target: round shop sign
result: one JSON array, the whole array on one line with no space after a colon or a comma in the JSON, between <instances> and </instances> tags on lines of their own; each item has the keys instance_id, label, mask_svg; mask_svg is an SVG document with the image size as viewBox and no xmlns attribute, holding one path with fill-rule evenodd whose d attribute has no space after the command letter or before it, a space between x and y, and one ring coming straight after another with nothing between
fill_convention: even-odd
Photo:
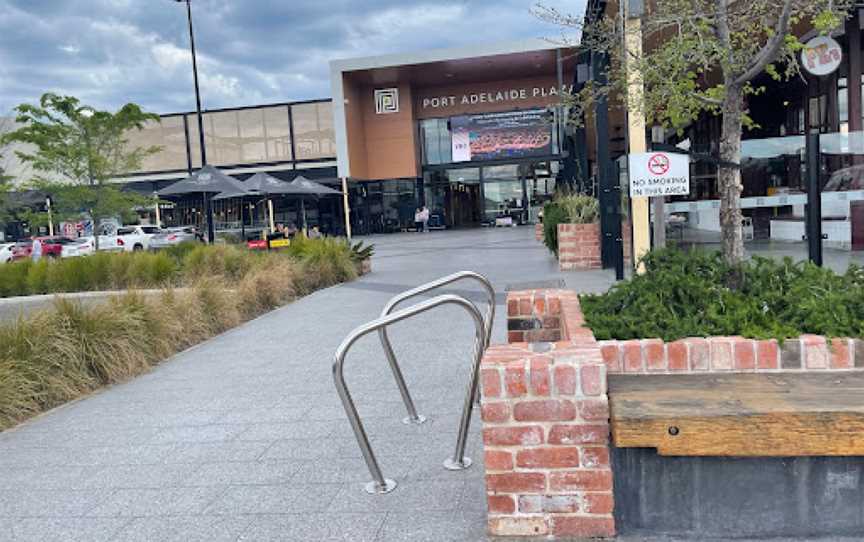
<instances>
[{"instance_id":1,"label":"round shop sign","mask_svg":"<svg viewBox=\"0 0 864 542\"><path fill-rule=\"evenodd\" d=\"M831 74L840 66L842 59L842 48L834 39L829 36L818 36L808 41L804 46L801 52L801 63L805 70L811 74L817 76L825 76Z\"/></svg>"}]
</instances>

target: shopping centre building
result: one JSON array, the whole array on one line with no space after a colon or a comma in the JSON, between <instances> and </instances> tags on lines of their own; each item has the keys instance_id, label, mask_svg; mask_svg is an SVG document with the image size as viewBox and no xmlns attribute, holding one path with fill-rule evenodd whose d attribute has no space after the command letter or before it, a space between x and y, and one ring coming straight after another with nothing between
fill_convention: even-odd
<instances>
[{"instance_id":1,"label":"shopping centre building","mask_svg":"<svg viewBox=\"0 0 864 542\"><path fill-rule=\"evenodd\" d=\"M425 204L431 211L431 227L451 228L472 227L504 222L522 224L534 221L542 205L554 192L556 181L562 179L562 147L566 147L560 104L561 91L572 84L574 60L572 54L540 39L510 43L335 61L331 63L332 100L328 99L203 112L207 162L242 180L260 170L289 181L298 174L341 189L341 179L347 179L352 230L356 234L392 232L413 228L415 209ZM130 137L133 145L161 147L161 151L147 158L141 171L121 181L129 187L149 194L185 176L201 164L196 113L168 114ZM253 203L248 213L242 213L239 200L214 201L217 230L238 230L241 213L249 225L264 225L264 207ZM307 219L329 233L344 232L343 202L322 197L317 209L310 209ZM188 196L162 208L162 220L170 224L202 223L202 202ZM276 201L276 222L298 222L297 202L287 198Z\"/></svg>"}]
</instances>

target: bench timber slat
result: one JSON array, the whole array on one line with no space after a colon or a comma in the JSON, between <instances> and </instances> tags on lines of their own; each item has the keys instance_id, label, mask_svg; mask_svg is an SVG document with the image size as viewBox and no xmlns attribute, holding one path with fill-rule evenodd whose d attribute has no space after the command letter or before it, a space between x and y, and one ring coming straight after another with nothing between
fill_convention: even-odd
<instances>
[{"instance_id":1,"label":"bench timber slat","mask_svg":"<svg viewBox=\"0 0 864 542\"><path fill-rule=\"evenodd\" d=\"M656 448L661 456L864 456L864 372L833 372L827 373L795 373L651 375L609 375L609 390L612 434L615 447Z\"/></svg>"}]
</instances>

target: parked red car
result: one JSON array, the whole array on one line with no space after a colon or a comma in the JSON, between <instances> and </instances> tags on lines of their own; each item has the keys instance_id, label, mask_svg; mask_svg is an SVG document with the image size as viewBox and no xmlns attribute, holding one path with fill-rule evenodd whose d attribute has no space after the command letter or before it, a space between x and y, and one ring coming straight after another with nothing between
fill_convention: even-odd
<instances>
[{"instance_id":1,"label":"parked red car","mask_svg":"<svg viewBox=\"0 0 864 542\"><path fill-rule=\"evenodd\" d=\"M60 258L62 251L62 245L71 241L61 237L38 237L42 245L42 257L49 257ZM27 240L22 240L16 243L12 250L12 256L15 261L26 259L31 257L33 242L32 238Z\"/></svg>"}]
</instances>

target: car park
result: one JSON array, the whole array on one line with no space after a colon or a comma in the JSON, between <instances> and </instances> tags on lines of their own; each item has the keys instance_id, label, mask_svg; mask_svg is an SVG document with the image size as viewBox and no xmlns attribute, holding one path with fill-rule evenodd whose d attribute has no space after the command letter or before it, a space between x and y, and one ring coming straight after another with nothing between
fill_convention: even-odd
<instances>
[{"instance_id":1,"label":"car park","mask_svg":"<svg viewBox=\"0 0 864 542\"><path fill-rule=\"evenodd\" d=\"M95 253L95 243L93 237L81 237L83 238L71 239L62 245L61 257L64 258L86 256Z\"/></svg>"}]
</instances>

